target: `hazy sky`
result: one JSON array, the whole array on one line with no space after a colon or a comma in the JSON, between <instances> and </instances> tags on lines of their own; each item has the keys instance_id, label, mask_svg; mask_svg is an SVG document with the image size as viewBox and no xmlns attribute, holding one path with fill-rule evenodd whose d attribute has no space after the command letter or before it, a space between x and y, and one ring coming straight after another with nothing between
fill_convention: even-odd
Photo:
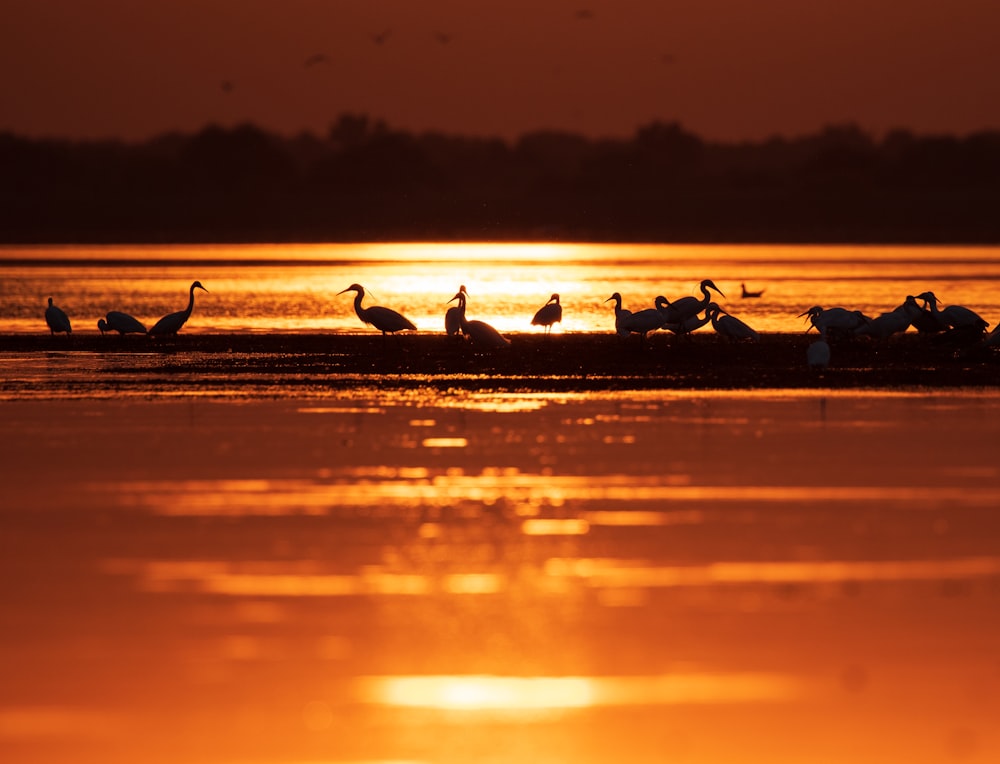
<instances>
[{"instance_id":1,"label":"hazy sky","mask_svg":"<svg viewBox=\"0 0 1000 764\"><path fill-rule=\"evenodd\" d=\"M708 139L757 139L776 134L792 136L849 120L875 132L901 126L923 133L1000 128L1000 2L993 0L525 0L0 0L0 129L35 136L144 138L169 130L193 131L211 122L229 124L247 121L290 135L305 128L321 134L342 111L367 113L400 128L510 137L535 129L565 129L597 136L626 136L650 120L676 121Z\"/></svg>"}]
</instances>

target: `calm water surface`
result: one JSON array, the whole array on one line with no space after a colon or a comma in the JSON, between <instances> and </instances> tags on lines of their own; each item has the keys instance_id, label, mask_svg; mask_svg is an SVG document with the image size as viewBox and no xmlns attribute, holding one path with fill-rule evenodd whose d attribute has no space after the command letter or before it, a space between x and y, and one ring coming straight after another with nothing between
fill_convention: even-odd
<instances>
[{"instance_id":1,"label":"calm water surface","mask_svg":"<svg viewBox=\"0 0 1000 764\"><path fill-rule=\"evenodd\" d=\"M1000 467L1000 398L994 393L805 392L728 394L662 392L573 395L356 391L252 401L184 395L125 400L10 400L0 403L3 628L0 632L0 758L13 762L243 762L286 764L312 762L693 762L992 762L1000 756Z\"/></svg>"},{"instance_id":2,"label":"calm water surface","mask_svg":"<svg viewBox=\"0 0 1000 764\"><path fill-rule=\"evenodd\" d=\"M124 310L150 326L158 317L186 306L188 285L198 278L211 292L198 294L196 308L185 332L365 331L352 310L352 294L337 296L338 292L356 281L374 293L365 304L383 304L404 312L422 331L442 331L445 305L463 283L469 291L468 316L488 321L503 331L531 331L530 317L556 291L564 303L563 331L607 331L613 324L612 305L604 301L616 290L622 294L626 309L644 309L660 294L671 300L696 293L701 279L712 278L727 297L718 299L723 307L763 332L795 332L806 327L796 316L813 305L850 307L875 315L898 306L907 295L933 290L944 304L962 304L974 309L993 325L1000 319L1000 248L535 244L359 244L126 247L25 247L0 249L0 332L45 332L43 313L49 295L69 313L76 331L96 332L96 320L110 310ZM742 300L740 284L765 292L760 299Z\"/></svg>"}]
</instances>

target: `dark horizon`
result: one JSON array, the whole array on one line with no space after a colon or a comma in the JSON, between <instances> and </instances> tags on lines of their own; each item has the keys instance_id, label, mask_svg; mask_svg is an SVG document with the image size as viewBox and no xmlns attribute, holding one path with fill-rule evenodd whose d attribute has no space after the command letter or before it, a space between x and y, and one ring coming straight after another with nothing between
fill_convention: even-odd
<instances>
[{"instance_id":1,"label":"dark horizon","mask_svg":"<svg viewBox=\"0 0 1000 764\"><path fill-rule=\"evenodd\" d=\"M194 133L169 132L143 142L38 139L0 132L0 159L6 171L0 181L0 239L6 243L87 243L293 241L508 240L827 243L1000 243L1000 131L922 135L901 128L877 137L852 123L833 125L813 134L728 143L703 139L676 122L653 121L638 127L629 139L594 139L579 133L539 130L513 140L400 130L364 114L342 114L323 136L306 131L286 137L248 123L230 128L208 125Z\"/></svg>"}]
</instances>

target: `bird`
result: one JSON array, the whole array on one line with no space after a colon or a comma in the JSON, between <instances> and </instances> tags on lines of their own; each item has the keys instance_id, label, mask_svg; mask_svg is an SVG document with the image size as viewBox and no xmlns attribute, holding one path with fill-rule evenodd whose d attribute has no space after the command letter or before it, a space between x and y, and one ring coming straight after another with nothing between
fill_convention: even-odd
<instances>
[{"instance_id":1,"label":"bird","mask_svg":"<svg viewBox=\"0 0 1000 764\"><path fill-rule=\"evenodd\" d=\"M545 326L545 334L549 333L553 324L561 321L562 315L562 308L560 302L560 297L558 293L553 293L545 305L536 312L531 322L532 325L541 326Z\"/></svg>"},{"instance_id":2,"label":"bird","mask_svg":"<svg viewBox=\"0 0 1000 764\"><path fill-rule=\"evenodd\" d=\"M474 346L489 350L503 348L510 345L510 341L499 333L494 327L487 323L479 320L468 321L465 316L466 311L467 293L461 289L449 302L458 300L458 316L462 332L468 337Z\"/></svg>"},{"instance_id":3,"label":"bird","mask_svg":"<svg viewBox=\"0 0 1000 764\"><path fill-rule=\"evenodd\" d=\"M931 314L939 318L946 328L955 328L977 327L983 331L990 325L974 311L964 306L958 305L950 305L943 310L939 310L937 306L939 300L930 290L917 296L917 299L924 300L930 310Z\"/></svg>"},{"instance_id":4,"label":"bird","mask_svg":"<svg viewBox=\"0 0 1000 764\"><path fill-rule=\"evenodd\" d=\"M448 308L445 315L445 331L448 336L456 336L462 333L461 321L463 313L461 308L457 306L453 306ZM458 294L467 294L466 286L461 285ZM457 298L452 298L449 303L455 300Z\"/></svg>"},{"instance_id":5,"label":"bird","mask_svg":"<svg viewBox=\"0 0 1000 764\"><path fill-rule=\"evenodd\" d=\"M146 327L134 317L128 314L117 311L111 311L106 314L105 318L99 320L97 325L102 335L107 332L116 331L121 335L132 333L136 333L147 334Z\"/></svg>"},{"instance_id":6,"label":"bird","mask_svg":"<svg viewBox=\"0 0 1000 764\"><path fill-rule=\"evenodd\" d=\"M52 297L48 297L48 305L45 311L45 319L52 335L64 332L68 335L72 332L71 323L67 315L62 309L55 305Z\"/></svg>"},{"instance_id":7,"label":"bird","mask_svg":"<svg viewBox=\"0 0 1000 764\"><path fill-rule=\"evenodd\" d=\"M692 296L685 296L671 303L670 306L677 318L676 323L682 323L688 319L705 310L711 300L710 295L708 290L711 289L717 292L720 296L725 297L724 293L709 279L701 280L699 287L703 296L701 300Z\"/></svg>"},{"instance_id":8,"label":"bird","mask_svg":"<svg viewBox=\"0 0 1000 764\"><path fill-rule=\"evenodd\" d=\"M616 292L604 302L615 301L615 327L618 335L627 337L630 333L629 329L623 327L623 322L629 318L632 314L630 311L622 307L622 298L620 293Z\"/></svg>"},{"instance_id":9,"label":"bird","mask_svg":"<svg viewBox=\"0 0 1000 764\"><path fill-rule=\"evenodd\" d=\"M710 316L713 327L718 334L731 341L748 340L759 343L760 338L758 332L741 320L722 310L719 305L713 302L707 306L706 313Z\"/></svg>"},{"instance_id":10,"label":"bird","mask_svg":"<svg viewBox=\"0 0 1000 764\"><path fill-rule=\"evenodd\" d=\"M743 282L742 284L741 282L742 298L746 299L753 298L757 298L761 297L765 290L753 291L748 290Z\"/></svg>"},{"instance_id":11,"label":"bird","mask_svg":"<svg viewBox=\"0 0 1000 764\"><path fill-rule=\"evenodd\" d=\"M828 331L833 330L833 334L842 334L853 335L857 329L866 324L871 320L860 311L850 311L841 307L825 309L817 305L798 315L798 317L806 317L810 324L806 331L815 327L822 337L826 337Z\"/></svg>"},{"instance_id":12,"label":"bird","mask_svg":"<svg viewBox=\"0 0 1000 764\"><path fill-rule=\"evenodd\" d=\"M302 65L306 68L310 68L318 65L331 63L329 57L323 53L315 53L308 56Z\"/></svg>"},{"instance_id":13,"label":"bird","mask_svg":"<svg viewBox=\"0 0 1000 764\"><path fill-rule=\"evenodd\" d=\"M922 311L915 298L911 295L906 297L904 303L891 311L883 313L855 329L854 334L858 336L863 335L871 336L877 339L888 339L894 334L906 332L912 322Z\"/></svg>"},{"instance_id":14,"label":"bird","mask_svg":"<svg viewBox=\"0 0 1000 764\"><path fill-rule=\"evenodd\" d=\"M365 324L373 326L382 332L383 336L400 331L418 329L411 321L392 309L380 306L374 306L367 308L362 308L362 303L365 293L364 287L355 283L337 294L342 294L352 291L356 293L354 304L355 311L358 316Z\"/></svg>"},{"instance_id":15,"label":"bird","mask_svg":"<svg viewBox=\"0 0 1000 764\"><path fill-rule=\"evenodd\" d=\"M453 37L451 33L440 31L436 31L433 36L435 40L439 43L443 45L447 45L452 41Z\"/></svg>"},{"instance_id":16,"label":"bird","mask_svg":"<svg viewBox=\"0 0 1000 764\"><path fill-rule=\"evenodd\" d=\"M648 332L657 330L663 326L665 322L664 314L660 309L658 304L654 302L655 307L633 312L622 320L619 334L623 330L627 333L634 333L640 335L640 343L644 343ZM656 298L661 299L665 302L667 298Z\"/></svg>"},{"instance_id":17,"label":"bird","mask_svg":"<svg viewBox=\"0 0 1000 764\"><path fill-rule=\"evenodd\" d=\"M387 28L382 31L377 33L373 33L370 35L372 42L378 45L383 45L387 41L389 37L391 32L391 28Z\"/></svg>"},{"instance_id":18,"label":"bird","mask_svg":"<svg viewBox=\"0 0 1000 764\"><path fill-rule=\"evenodd\" d=\"M829 364L831 352L829 344L822 337L810 344L807 349L807 364L810 368L819 369L826 368Z\"/></svg>"},{"instance_id":19,"label":"bird","mask_svg":"<svg viewBox=\"0 0 1000 764\"><path fill-rule=\"evenodd\" d=\"M198 281L194 281L189 288L189 302L187 308L184 310L169 314L158 320L148 331L149 336L162 335L176 335L189 318L193 310L194 304L194 295L195 289L200 289L207 292L209 291Z\"/></svg>"}]
</instances>

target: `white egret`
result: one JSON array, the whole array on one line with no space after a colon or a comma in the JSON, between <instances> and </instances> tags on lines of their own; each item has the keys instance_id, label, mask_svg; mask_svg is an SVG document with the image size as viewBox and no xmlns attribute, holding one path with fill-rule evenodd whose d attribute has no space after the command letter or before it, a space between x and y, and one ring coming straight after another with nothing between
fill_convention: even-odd
<instances>
[{"instance_id":1,"label":"white egret","mask_svg":"<svg viewBox=\"0 0 1000 764\"><path fill-rule=\"evenodd\" d=\"M659 307L659 300L666 302L666 298L658 297L654 307L635 312L621 320L619 332L624 331L640 335L640 342L645 342L647 333L661 328L665 322L664 314Z\"/></svg>"},{"instance_id":2,"label":"white egret","mask_svg":"<svg viewBox=\"0 0 1000 764\"><path fill-rule=\"evenodd\" d=\"M891 311L881 314L855 330L855 335L867 335L879 339L887 339L894 334L906 332L915 318L919 317L922 310L913 296L909 294L902 305Z\"/></svg>"},{"instance_id":3,"label":"white egret","mask_svg":"<svg viewBox=\"0 0 1000 764\"><path fill-rule=\"evenodd\" d=\"M622 307L622 298L620 293L616 292L604 302L615 301L615 324L616 332L621 336L627 337L630 333L629 329L623 327L623 322L627 320L632 314L632 312Z\"/></svg>"},{"instance_id":4,"label":"white egret","mask_svg":"<svg viewBox=\"0 0 1000 764\"><path fill-rule=\"evenodd\" d=\"M149 336L158 335L176 335L189 318L193 310L194 304L194 295L195 289L200 289L207 292L209 291L198 281L194 281L189 288L189 302L187 308L184 310L169 314L158 320L148 332Z\"/></svg>"},{"instance_id":5,"label":"white egret","mask_svg":"<svg viewBox=\"0 0 1000 764\"><path fill-rule=\"evenodd\" d=\"M373 326L382 332L383 336L389 333L406 330L416 330L416 326L401 314L391 309L380 306L374 306L367 308L362 308L362 302L366 290L359 284L353 284L337 295L352 291L356 293L354 304L355 311L358 316L365 324Z\"/></svg>"},{"instance_id":6,"label":"white egret","mask_svg":"<svg viewBox=\"0 0 1000 764\"><path fill-rule=\"evenodd\" d=\"M536 312L531 322L532 325L541 326L545 326L545 334L549 333L553 324L561 321L562 315L562 310L559 294L554 293L549 299L543 307Z\"/></svg>"},{"instance_id":7,"label":"white egret","mask_svg":"<svg viewBox=\"0 0 1000 764\"><path fill-rule=\"evenodd\" d=\"M676 317L676 323L681 323L705 310L711 301L711 296L708 290L711 289L717 292L721 296L726 296L709 278L701 281L699 286L702 296L702 300L692 296L686 296L670 303L670 308Z\"/></svg>"},{"instance_id":8,"label":"white egret","mask_svg":"<svg viewBox=\"0 0 1000 764\"><path fill-rule=\"evenodd\" d=\"M807 349L807 363L810 368L822 369L827 367L830 360L831 352L829 344L822 337L810 344Z\"/></svg>"},{"instance_id":9,"label":"white egret","mask_svg":"<svg viewBox=\"0 0 1000 764\"><path fill-rule=\"evenodd\" d=\"M102 335L107 332L116 331L121 335L132 333L136 333L147 334L146 327L134 317L128 314L117 311L111 311L106 314L105 319L99 319L98 323L98 327Z\"/></svg>"},{"instance_id":10,"label":"white egret","mask_svg":"<svg viewBox=\"0 0 1000 764\"><path fill-rule=\"evenodd\" d=\"M716 332L730 341L749 340L753 342L759 342L760 337L757 331L741 320L722 310L719 305L713 302L706 307L706 314L710 317L712 325Z\"/></svg>"},{"instance_id":11,"label":"white egret","mask_svg":"<svg viewBox=\"0 0 1000 764\"><path fill-rule=\"evenodd\" d=\"M48 305L45 311L45 319L52 335L64 332L68 335L72 333L71 323L66 313L60 308L54 304L52 297L48 297Z\"/></svg>"},{"instance_id":12,"label":"white egret","mask_svg":"<svg viewBox=\"0 0 1000 764\"><path fill-rule=\"evenodd\" d=\"M958 305L951 305L940 311L937 305L939 301L933 292L928 291L916 296L921 299L930 307L930 312L942 322L946 328L978 328L983 331L990 325L974 311L964 306Z\"/></svg>"},{"instance_id":13,"label":"white egret","mask_svg":"<svg viewBox=\"0 0 1000 764\"><path fill-rule=\"evenodd\" d=\"M853 334L861 327L867 324L871 320L860 311L850 311L841 307L825 309L817 305L800 314L798 318L808 316L808 320L811 324L810 328L815 327L824 338L829 330L833 330L837 333Z\"/></svg>"},{"instance_id":14,"label":"white egret","mask_svg":"<svg viewBox=\"0 0 1000 764\"><path fill-rule=\"evenodd\" d=\"M461 318L462 312L459 306L452 306L447 309L445 316L445 328L447 336L455 336L461 334ZM460 285L459 294L466 294L467 292L465 285Z\"/></svg>"},{"instance_id":15,"label":"white egret","mask_svg":"<svg viewBox=\"0 0 1000 764\"><path fill-rule=\"evenodd\" d=\"M470 340L474 346L489 350L502 348L510 345L510 341L504 337L492 326L485 322L477 320L470 321L466 319L466 291L459 291L449 302L458 300L458 315L462 331Z\"/></svg>"}]
</instances>

